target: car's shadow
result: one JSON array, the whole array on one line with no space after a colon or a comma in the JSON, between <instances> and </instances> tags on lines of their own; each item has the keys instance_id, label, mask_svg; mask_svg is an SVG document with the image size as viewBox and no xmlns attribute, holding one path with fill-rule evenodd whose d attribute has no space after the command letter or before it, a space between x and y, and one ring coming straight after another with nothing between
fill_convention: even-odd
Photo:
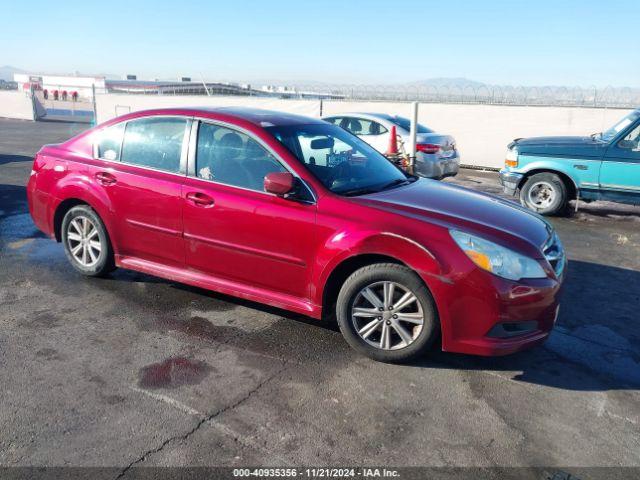
<instances>
[{"instance_id":1,"label":"car's shadow","mask_svg":"<svg viewBox=\"0 0 640 480\"><path fill-rule=\"evenodd\" d=\"M516 381L572 390L640 389L640 337L638 308L640 304L640 272L633 270L574 260L570 262L562 299L560 316L556 327L545 344L530 350L502 357L484 357L436 352L415 363L415 367L493 372Z\"/></svg>"},{"instance_id":2,"label":"car's shadow","mask_svg":"<svg viewBox=\"0 0 640 480\"><path fill-rule=\"evenodd\" d=\"M640 205L634 205L609 202L601 202L598 201L589 203L581 202L577 211L575 209L575 202L572 202L566 212L568 218L579 218L586 215L602 218L611 218L634 217L640 219Z\"/></svg>"},{"instance_id":3,"label":"car's shadow","mask_svg":"<svg viewBox=\"0 0 640 480\"><path fill-rule=\"evenodd\" d=\"M14 215L28 213L28 209L26 193L26 187L22 186L5 184L0 184L0 219Z\"/></svg>"},{"instance_id":4,"label":"car's shadow","mask_svg":"<svg viewBox=\"0 0 640 480\"><path fill-rule=\"evenodd\" d=\"M0 165L3 165L8 163L21 162L29 162L33 161L33 157L21 155L7 154L0 154Z\"/></svg>"},{"instance_id":5,"label":"car's shadow","mask_svg":"<svg viewBox=\"0 0 640 480\"><path fill-rule=\"evenodd\" d=\"M541 347L504 357L487 358L441 352L436 348L423 358L407 364L407 368L448 369L458 371L485 371L520 382L549 386L562 389L598 391L612 389L640 389L640 316L638 312L640 304L640 271L574 260L569 265L558 325L547 342ZM105 287L119 283L140 282L148 284L161 283L215 305L222 302L254 309L333 332L338 328L332 321L319 321L273 307L172 282L136 272L118 270L105 280L99 280ZM11 185L0 185L0 225L10 215L27 214L25 188ZM289 345L295 349L306 349L309 345ZM27 235L37 237L37 230L33 226L33 233ZM336 349L346 348L341 343ZM0 235L7 232L0 228Z\"/></svg>"}]
</instances>

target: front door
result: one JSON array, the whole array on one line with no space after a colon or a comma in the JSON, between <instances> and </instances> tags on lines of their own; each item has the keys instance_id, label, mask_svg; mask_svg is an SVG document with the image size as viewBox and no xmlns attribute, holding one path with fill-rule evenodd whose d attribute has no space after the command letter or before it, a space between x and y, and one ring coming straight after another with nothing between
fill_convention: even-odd
<instances>
[{"instance_id":1,"label":"front door","mask_svg":"<svg viewBox=\"0 0 640 480\"><path fill-rule=\"evenodd\" d=\"M626 198L640 197L640 122L623 134L623 138L619 139L608 148L603 159L600 175L600 185L603 195L611 198L618 197L623 200Z\"/></svg>"},{"instance_id":2,"label":"front door","mask_svg":"<svg viewBox=\"0 0 640 480\"><path fill-rule=\"evenodd\" d=\"M103 165L93 172L95 181L100 184L108 196L113 209L114 236L119 255L138 258L179 267L184 267L184 242L182 236L182 206L181 189L185 174L188 128L191 120L181 117L159 117L155 116L136 119L110 127L103 132L96 148L96 156L103 160Z\"/></svg>"},{"instance_id":3,"label":"front door","mask_svg":"<svg viewBox=\"0 0 640 480\"><path fill-rule=\"evenodd\" d=\"M184 209L184 232L187 267L215 277L257 288L304 299L309 299L310 275L314 258L314 241L316 210L315 203L288 200L265 192L263 187L264 177L267 173L287 171L284 165L248 134L215 123L200 122L198 126L197 146L195 152L193 175L188 176L183 187Z\"/></svg>"}]
</instances>

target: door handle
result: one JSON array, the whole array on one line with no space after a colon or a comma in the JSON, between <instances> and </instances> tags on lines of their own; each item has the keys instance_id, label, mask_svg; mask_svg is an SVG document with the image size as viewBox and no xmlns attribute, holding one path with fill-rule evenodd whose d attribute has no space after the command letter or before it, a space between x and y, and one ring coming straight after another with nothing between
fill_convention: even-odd
<instances>
[{"instance_id":1,"label":"door handle","mask_svg":"<svg viewBox=\"0 0 640 480\"><path fill-rule=\"evenodd\" d=\"M115 176L107 172L99 172L95 174L95 177L99 183L105 186L116 184L117 180Z\"/></svg>"},{"instance_id":2,"label":"door handle","mask_svg":"<svg viewBox=\"0 0 640 480\"><path fill-rule=\"evenodd\" d=\"M186 199L198 206L201 206L207 208L214 206L214 200L209 196L200 192L190 192L186 194Z\"/></svg>"}]
</instances>

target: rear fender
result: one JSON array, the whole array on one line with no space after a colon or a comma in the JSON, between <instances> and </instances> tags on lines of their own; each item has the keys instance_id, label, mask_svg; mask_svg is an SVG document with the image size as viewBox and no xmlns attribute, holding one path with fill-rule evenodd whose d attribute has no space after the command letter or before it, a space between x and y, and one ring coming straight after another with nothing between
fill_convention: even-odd
<instances>
[{"instance_id":1,"label":"rear fender","mask_svg":"<svg viewBox=\"0 0 640 480\"><path fill-rule=\"evenodd\" d=\"M60 206L65 200L72 199L77 199L87 204L97 212L103 222L111 240L115 253L117 253L117 242L113 241L114 223L114 211L110 199L105 191L90 181L85 174L70 174L58 182L57 187L54 193L56 199L50 216L51 228L53 232L53 221L55 213Z\"/></svg>"}]
</instances>

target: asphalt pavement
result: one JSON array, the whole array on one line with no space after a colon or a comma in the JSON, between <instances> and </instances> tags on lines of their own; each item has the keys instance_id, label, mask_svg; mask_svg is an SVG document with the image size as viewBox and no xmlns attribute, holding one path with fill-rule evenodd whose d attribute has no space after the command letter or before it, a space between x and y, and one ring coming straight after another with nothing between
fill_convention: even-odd
<instances>
[{"instance_id":1,"label":"asphalt pavement","mask_svg":"<svg viewBox=\"0 0 640 480\"><path fill-rule=\"evenodd\" d=\"M435 351L419 361L406 365L386 365L361 357L349 348L334 326L275 309L121 269L106 279L87 279L75 273L67 263L61 246L38 233L28 214L24 185L29 175L32 157L42 144L62 141L87 126L48 122L0 121L0 466L109 466L126 478L131 466L364 465L423 466L544 466L566 471L576 467L640 465L640 208L606 203L583 204L571 217L553 219L568 252L570 264L558 326L547 343L532 350L501 358L480 358ZM496 173L465 170L451 182L499 194Z\"/></svg>"}]
</instances>

